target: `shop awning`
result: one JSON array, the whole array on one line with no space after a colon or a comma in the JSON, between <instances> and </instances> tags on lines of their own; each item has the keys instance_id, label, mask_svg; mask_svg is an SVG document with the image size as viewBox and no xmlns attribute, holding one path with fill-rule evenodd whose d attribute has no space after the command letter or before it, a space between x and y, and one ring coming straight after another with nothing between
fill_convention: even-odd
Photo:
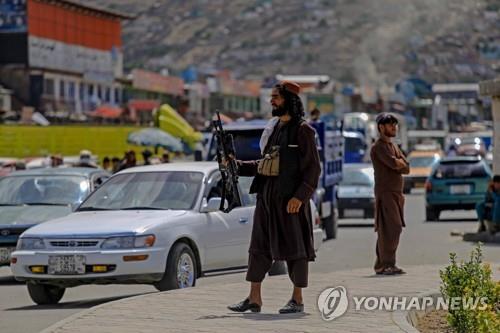
<instances>
[{"instance_id":1,"label":"shop awning","mask_svg":"<svg viewBox=\"0 0 500 333\"><path fill-rule=\"evenodd\" d=\"M102 105L104 106L100 106L94 111L89 113L90 117L95 117L109 119L114 119L118 118L122 115L123 111L124 110L118 107L106 105Z\"/></svg>"},{"instance_id":2,"label":"shop awning","mask_svg":"<svg viewBox=\"0 0 500 333\"><path fill-rule=\"evenodd\" d=\"M156 100L142 100L137 99L133 100L128 101L128 108L137 111L151 111L160 107L160 102Z\"/></svg>"}]
</instances>

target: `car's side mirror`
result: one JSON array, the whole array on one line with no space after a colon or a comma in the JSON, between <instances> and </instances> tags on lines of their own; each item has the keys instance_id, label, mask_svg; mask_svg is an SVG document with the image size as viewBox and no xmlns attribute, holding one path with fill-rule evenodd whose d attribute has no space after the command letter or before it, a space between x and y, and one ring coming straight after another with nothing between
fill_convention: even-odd
<instances>
[{"instance_id":1,"label":"car's side mirror","mask_svg":"<svg viewBox=\"0 0 500 333\"><path fill-rule=\"evenodd\" d=\"M206 198L204 198L200 212L203 213L218 212L221 204L222 198L218 197L214 197L209 199L208 203L207 204Z\"/></svg>"}]
</instances>

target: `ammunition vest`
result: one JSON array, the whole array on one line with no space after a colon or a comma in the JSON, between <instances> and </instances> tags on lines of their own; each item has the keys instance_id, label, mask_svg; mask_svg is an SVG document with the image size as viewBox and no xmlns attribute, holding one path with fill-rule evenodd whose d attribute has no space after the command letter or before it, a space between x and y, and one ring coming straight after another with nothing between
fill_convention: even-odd
<instances>
[{"instance_id":1,"label":"ammunition vest","mask_svg":"<svg viewBox=\"0 0 500 333\"><path fill-rule=\"evenodd\" d=\"M298 129L305 120L301 120L298 122L293 122L291 121L282 127L279 143L280 148L279 153L279 175L277 176L278 180L279 191L278 195L283 199L287 200L291 199L301 182L300 167L299 163L300 159L300 154L298 146ZM261 193L265 181L267 177L259 174L256 174L250 188L250 193Z\"/></svg>"}]
</instances>

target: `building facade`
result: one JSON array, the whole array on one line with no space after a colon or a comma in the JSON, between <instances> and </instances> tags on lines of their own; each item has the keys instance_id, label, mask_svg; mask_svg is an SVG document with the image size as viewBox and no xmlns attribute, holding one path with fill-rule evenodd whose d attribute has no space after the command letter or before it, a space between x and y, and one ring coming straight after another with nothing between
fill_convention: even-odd
<instances>
[{"instance_id":1,"label":"building facade","mask_svg":"<svg viewBox=\"0 0 500 333\"><path fill-rule=\"evenodd\" d=\"M128 110L129 121L139 124L148 124L153 122L153 112L162 104L168 104L177 110L180 107L185 95L183 78L165 75L140 69L134 69L123 82L124 86L123 100L124 104Z\"/></svg>"},{"instance_id":2,"label":"building facade","mask_svg":"<svg viewBox=\"0 0 500 333\"><path fill-rule=\"evenodd\" d=\"M261 115L260 102L260 96L261 82L253 80L238 80L222 76L218 76L215 81L216 89L212 89L210 97L210 109L213 113L218 110L233 117L242 117L246 115L248 116L257 117Z\"/></svg>"},{"instance_id":3,"label":"building facade","mask_svg":"<svg viewBox=\"0 0 500 333\"><path fill-rule=\"evenodd\" d=\"M0 28L0 48L7 52L0 52L0 83L13 91L18 103L17 107L28 105L49 116L54 112L65 113L69 115L90 111L103 104L119 105L123 97L123 89L120 80L123 75L123 59L121 35L121 21L133 17L117 12L86 5L70 0L7 0L0 3L3 19Z\"/></svg>"}]
</instances>

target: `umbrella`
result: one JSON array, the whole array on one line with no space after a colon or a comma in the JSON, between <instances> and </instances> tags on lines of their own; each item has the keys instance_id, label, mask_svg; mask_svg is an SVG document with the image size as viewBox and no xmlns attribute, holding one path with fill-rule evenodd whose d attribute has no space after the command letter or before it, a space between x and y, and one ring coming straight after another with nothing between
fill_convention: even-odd
<instances>
[{"instance_id":1,"label":"umbrella","mask_svg":"<svg viewBox=\"0 0 500 333\"><path fill-rule=\"evenodd\" d=\"M156 147L161 147L170 151L175 152L182 152L184 151L182 142L178 139L159 129L155 128L150 128L146 129L143 129L129 134L127 140L128 143L141 146Z\"/></svg>"}]
</instances>

